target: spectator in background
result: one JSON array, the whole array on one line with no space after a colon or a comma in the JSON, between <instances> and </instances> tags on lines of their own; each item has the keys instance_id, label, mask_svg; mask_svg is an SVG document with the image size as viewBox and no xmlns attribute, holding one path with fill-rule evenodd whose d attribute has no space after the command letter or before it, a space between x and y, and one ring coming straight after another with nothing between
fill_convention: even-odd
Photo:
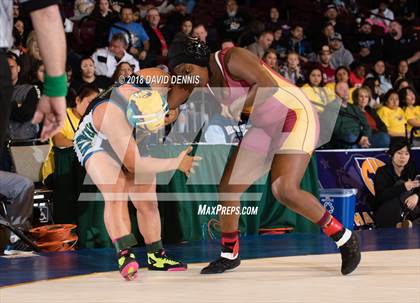
<instances>
[{"instance_id":1,"label":"spectator in background","mask_svg":"<svg viewBox=\"0 0 420 303\"><path fill-rule=\"evenodd\" d=\"M133 22L138 23L142 25L142 19L146 17L147 15L147 9L146 12L146 16L142 15L142 13L138 7L137 6L133 6ZM149 7L152 8L154 7Z\"/></svg>"},{"instance_id":2,"label":"spectator in background","mask_svg":"<svg viewBox=\"0 0 420 303\"><path fill-rule=\"evenodd\" d=\"M388 154L391 158L389 163L377 169L374 179L375 197L373 204L373 211L375 223L377 227L402 227L401 221L410 220L410 222L406 221L404 225L408 226L412 223L420 223L419 190L420 182L416 178L418 171L412 156L409 143L405 140L401 140L392 144L388 150Z\"/></svg>"},{"instance_id":3,"label":"spectator in background","mask_svg":"<svg viewBox=\"0 0 420 303\"><path fill-rule=\"evenodd\" d=\"M195 0L176 0L175 2L175 6L180 3L181 3L185 6L186 6L187 13L190 14L192 13L197 1Z\"/></svg>"},{"instance_id":4,"label":"spectator in background","mask_svg":"<svg viewBox=\"0 0 420 303\"><path fill-rule=\"evenodd\" d=\"M219 48L215 45L214 41L209 40L208 37L208 32L206 28L203 24L198 24L193 27L192 34L193 37L197 37L203 42L205 42L212 52L219 50Z\"/></svg>"},{"instance_id":5,"label":"spectator in background","mask_svg":"<svg viewBox=\"0 0 420 303\"><path fill-rule=\"evenodd\" d=\"M20 68L16 55L9 53L7 57L7 61L10 69L11 79L13 87L13 91L11 101L11 112L9 124L9 133L10 139L17 140L23 140L34 139L38 137L39 125L35 124L31 122L37 107L41 94L40 90L32 84L20 84L18 83Z\"/></svg>"},{"instance_id":6,"label":"spectator in background","mask_svg":"<svg viewBox=\"0 0 420 303\"><path fill-rule=\"evenodd\" d=\"M116 33L112 38L107 48L98 49L92 56L93 61L96 68L96 75L111 78L119 62L127 62L134 66L134 72L137 72L139 69L139 63L133 56L126 52L127 44L124 34L120 33Z\"/></svg>"},{"instance_id":7,"label":"spectator in background","mask_svg":"<svg viewBox=\"0 0 420 303\"><path fill-rule=\"evenodd\" d=\"M10 172L0 171L0 195L4 196L6 204L5 204L8 216L12 224L21 231L24 232L28 231L31 227L30 221L33 211L34 183L26 177L15 174ZM33 251L27 244L18 238L15 234L11 233L10 238L10 244L5 247L4 254L7 255L13 255L18 254L21 252Z\"/></svg>"},{"instance_id":8,"label":"spectator in background","mask_svg":"<svg viewBox=\"0 0 420 303\"><path fill-rule=\"evenodd\" d=\"M242 33L244 33L246 26L250 22L250 18L246 12L240 9L236 1L237 0L226 0L226 12L217 22L217 26L220 38L223 39L231 39L236 44Z\"/></svg>"},{"instance_id":9,"label":"spectator in background","mask_svg":"<svg viewBox=\"0 0 420 303\"><path fill-rule=\"evenodd\" d=\"M416 11L415 0L397 0L392 7L396 19L402 19L406 22L410 24L412 24L416 17L415 12Z\"/></svg>"},{"instance_id":10,"label":"spectator in background","mask_svg":"<svg viewBox=\"0 0 420 303\"><path fill-rule=\"evenodd\" d=\"M374 65L371 71L366 77L367 78L372 77L370 76L378 77L380 81L381 89L382 94L384 94L390 89L393 87L391 82L390 77L386 72L386 68L385 64L383 60L378 60Z\"/></svg>"},{"instance_id":11,"label":"spectator in background","mask_svg":"<svg viewBox=\"0 0 420 303\"><path fill-rule=\"evenodd\" d=\"M411 134L412 127L420 127L420 107L418 103L418 99L414 90L410 87L405 87L398 92L400 101L401 101L401 105L404 111L407 121L407 131ZM420 146L420 131L415 131L413 139L413 146Z\"/></svg>"},{"instance_id":12,"label":"spectator in background","mask_svg":"<svg viewBox=\"0 0 420 303\"><path fill-rule=\"evenodd\" d=\"M73 139L81 118L84 114L91 101L96 98L99 92L97 88L92 86L86 85L81 88L71 107L67 108L67 116L63 127L50 141L50 150L46 160L43 165L42 170L42 174L43 182L53 189L54 210L53 215L54 222L60 224L69 223L76 224L77 216L77 201L80 191L80 186L83 181L83 175L77 161L75 152L73 148Z\"/></svg>"},{"instance_id":13,"label":"spectator in background","mask_svg":"<svg viewBox=\"0 0 420 303\"><path fill-rule=\"evenodd\" d=\"M203 24L199 24L195 26L194 27L192 31L192 36L195 37L199 38L201 42L207 43L207 39L208 33L204 25Z\"/></svg>"},{"instance_id":14,"label":"spectator in background","mask_svg":"<svg viewBox=\"0 0 420 303\"><path fill-rule=\"evenodd\" d=\"M339 67L340 66L344 66L349 67L352 62L354 61L353 56L350 51L345 48L342 41L342 37L340 33L335 33L330 37L329 41L329 45L332 51L331 59L330 63L333 68L335 69Z\"/></svg>"},{"instance_id":15,"label":"spectator in background","mask_svg":"<svg viewBox=\"0 0 420 303\"><path fill-rule=\"evenodd\" d=\"M391 142L399 140L406 137L406 130L405 126L407 122L404 111L399 107L399 96L397 91L391 88L384 96L384 106L380 107L377 112L379 116L384 123L387 127L388 133L391 137Z\"/></svg>"},{"instance_id":16,"label":"spectator in background","mask_svg":"<svg viewBox=\"0 0 420 303\"><path fill-rule=\"evenodd\" d=\"M393 22L394 18L394 14L388 7L388 3L385 1L381 1L378 8L371 10L372 15L369 17L376 23L383 22L387 26L389 26L392 20Z\"/></svg>"},{"instance_id":17,"label":"spectator in background","mask_svg":"<svg viewBox=\"0 0 420 303\"><path fill-rule=\"evenodd\" d=\"M388 148L390 143L390 137L387 132L387 128L380 118L377 114L375 109L373 109L369 106L369 102L371 98L371 93L369 87L361 87L354 90L353 97L354 105L359 107L359 108L365 116L366 119L371 130L371 136L369 137L369 141L371 144L370 148Z\"/></svg>"},{"instance_id":18,"label":"spectator in background","mask_svg":"<svg viewBox=\"0 0 420 303\"><path fill-rule=\"evenodd\" d=\"M319 113L323 112L328 104L335 100L335 96L334 91L329 90L326 88L324 86L322 71L317 66L308 71L307 79L307 83L302 86L303 91L307 97L314 105Z\"/></svg>"},{"instance_id":19,"label":"spectator in background","mask_svg":"<svg viewBox=\"0 0 420 303\"><path fill-rule=\"evenodd\" d=\"M274 49L275 50L278 57L282 59L285 59L287 55L287 41L283 36L283 30L282 28L278 28L274 30L273 35L273 41L270 48Z\"/></svg>"},{"instance_id":20,"label":"spectator in background","mask_svg":"<svg viewBox=\"0 0 420 303\"><path fill-rule=\"evenodd\" d=\"M272 7L270 8L269 19L270 20L265 23L265 31L270 31L274 32L275 30L283 27L286 23L285 21L280 19L280 15L279 11L277 7Z\"/></svg>"},{"instance_id":21,"label":"spectator in background","mask_svg":"<svg viewBox=\"0 0 420 303\"><path fill-rule=\"evenodd\" d=\"M264 32L262 33L261 33L257 41L247 46L247 49L261 59L266 51L269 49L273 41L274 37L272 32Z\"/></svg>"},{"instance_id":22,"label":"spectator in background","mask_svg":"<svg viewBox=\"0 0 420 303\"><path fill-rule=\"evenodd\" d=\"M304 36L304 31L303 27L299 25L296 25L291 28L290 35L290 37L288 41L288 51L292 50L299 54L299 59L300 57L301 62L306 63L309 61L314 61L314 56L311 44L310 43Z\"/></svg>"},{"instance_id":23,"label":"spectator in background","mask_svg":"<svg viewBox=\"0 0 420 303\"><path fill-rule=\"evenodd\" d=\"M16 19L15 21L14 19L14 29L16 32L15 36L14 34L14 39L20 39L18 40L22 42L21 48L22 46L22 50L24 50L26 46L26 42L28 33L25 30L25 25L24 20L20 19Z\"/></svg>"},{"instance_id":24,"label":"spectator in background","mask_svg":"<svg viewBox=\"0 0 420 303\"><path fill-rule=\"evenodd\" d=\"M371 135L371 130L365 116L359 107L348 103L349 99L349 88L346 82L337 83L335 92L337 96L341 101L341 106L334 128L331 142L334 148L369 148L371 144L369 138Z\"/></svg>"},{"instance_id":25,"label":"spectator in background","mask_svg":"<svg viewBox=\"0 0 420 303\"><path fill-rule=\"evenodd\" d=\"M124 76L122 77L127 77L133 74L133 67L127 62L120 62L117 67L112 77L112 81L113 83L117 83L119 81L119 77Z\"/></svg>"},{"instance_id":26,"label":"spectator in background","mask_svg":"<svg viewBox=\"0 0 420 303\"><path fill-rule=\"evenodd\" d=\"M166 28L168 36L168 40L167 41L169 45L172 40L173 38L178 32L184 19L189 18L191 17L189 13L187 12L187 8L186 4L182 1L177 1L175 4L175 9L167 16L165 29Z\"/></svg>"},{"instance_id":27,"label":"spectator in background","mask_svg":"<svg viewBox=\"0 0 420 303\"><path fill-rule=\"evenodd\" d=\"M408 62L405 60L401 60L398 65L397 71L393 77L392 83L394 83L394 84L401 79L406 79L411 81L412 82L413 82L413 78L411 73L410 72Z\"/></svg>"},{"instance_id":28,"label":"spectator in background","mask_svg":"<svg viewBox=\"0 0 420 303\"><path fill-rule=\"evenodd\" d=\"M332 24L336 32L342 33L345 34L349 33L349 29L348 31L346 24L343 22L343 18L339 18L339 14L337 8L335 4L330 4L326 6L324 13L325 18L324 20L324 24L328 23Z\"/></svg>"},{"instance_id":29,"label":"spectator in background","mask_svg":"<svg viewBox=\"0 0 420 303\"><path fill-rule=\"evenodd\" d=\"M33 67L37 62L38 61L42 61L37 39L36 36L35 31L33 31L29 33L28 38L26 43L28 51L25 53L20 57L21 64L20 76L23 81L28 81L29 74L32 69L33 71Z\"/></svg>"},{"instance_id":30,"label":"spectator in background","mask_svg":"<svg viewBox=\"0 0 420 303\"><path fill-rule=\"evenodd\" d=\"M192 36L195 37L199 38L202 41L207 44L207 45L213 53L214 52L218 51L220 49L216 44L214 40L213 41L208 39L209 36L206 27L205 28L204 24L198 23L200 24L195 25L192 31Z\"/></svg>"},{"instance_id":31,"label":"spectator in background","mask_svg":"<svg viewBox=\"0 0 420 303\"><path fill-rule=\"evenodd\" d=\"M72 80L70 86L73 89L77 92L81 89L82 86L86 85L90 85L96 88L100 91L102 91L108 87L111 83L107 77L100 75L99 76L95 75L95 70L96 70L94 62L92 58L87 57L80 60L80 77Z\"/></svg>"},{"instance_id":32,"label":"spectator in background","mask_svg":"<svg viewBox=\"0 0 420 303\"><path fill-rule=\"evenodd\" d=\"M335 82L335 71L331 66L330 62L331 58L331 51L328 45L324 45L321 49L319 55L319 62L317 66L322 72L323 78L323 82L324 84L333 83Z\"/></svg>"},{"instance_id":33,"label":"spectator in background","mask_svg":"<svg viewBox=\"0 0 420 303\"><path fill-rule=\"evenodd\" d=\"M112 25L118 21L118 14L114 11L110 5L109 0L97 0L91 15L94 19L96 24L95 29L95 36L96 48L100 48L104 47L108 45L108 36Z\"/></svg>"},{"instance_id":34,"label":"spectator in background","mask_svg":"<svg viewBox=\"0 0 420 303\"><path fill-rule=\"evenodd\" d=\"M407 79L403 78L398 80L394 83L394 86L392 87L398 91L404 88L408 87L412 87L412 83L409 83L411 82Z\"/></svg>"},{"instance_id":35,"label":"spectator in background","mask_svg":"<svg viewBox=\"0 0 420 303\"><path fill-rule=\"evenodd\" d=\"M33 70L30 72L29 81L30 79L29 84L31 84L38 88L42 95L43 91L43 89L45 73L45 67L42 61L36 61L38 62L34 65Z\"/></svg>"},{"instance_id":36,"label":"spectator in background","mask_svg":"<svg viewBox=\"0 0 420 303\"><path fill-rule=\"evenodd\" d=\"M27 50L24 46L25 42L23 39L23 37L19 35L18 30L15 28L13 28L12 33L13 44L9 49L9 51L14 53L15 54L20 57L21 56L25 53L27 52Z\"/></svg>"},{"instance_id":37,"label":"spectator in background","mask_svg":"<svg viewBox=\"0 0 420 303\"><path fill-rule=\"evenodd\" d=\"M403 35L403 29L401 24L397 21L392 21L389 26L389 33L385 37L383 41L384 58L386 62L396 66L401 60L406 60L409 65L417 62L420 58L420 52L417 45L417 37L415 36Z\"/></svg>"},{"instance_id":38,"label":"spectator in background","mask_svg":"<svg viewBox=\"0 0 420 303\"><path fill-rule=\"evenodd\" d=\"M12 6L13 12L13 18L14 20L20 17L21 17L21 13L19 3L15 1L13 1L13 8Z\"/></svg>"},{"instance_id":39,"label":"spectator in background","mask_svg":"<svg viewBox=\"0 0 420 303\"><path fill-rule=\"evenodd\" d=\"M277 55L274 49L268 49L264 54L262 58L262 61L266 63L273 71L278 72L279 70Z\"/></svg>"},{"instance_id":40,"label":"spectator in background","mask_svg":"<svg viewBox=\"0 0 420 303\"><path fill-rule=\"evenodd\" d=\"M347 85L347 90L349 94L347 98L348 102L352 104L353 102L352 98L352 94L355 88L353 87L351 82L350 79L350 71L347 67L343 66L339 66L335 71L335 82L333 82L326 84L326 88L332 91L336 91L336 85L341 82L346 83Z\"/></svg>"},{"instance_id":41,"label":"spectator in background","mask_svg":"<svg viewBox=\"0 0 420 303\"><path fill-rule=\"evenodd\" d=\"M138 1L133 1L138 4L137 5L137 6L140 11L140 18L144 18L147 14L147 10L148 10L153 7L157 8L160 14L167 14L172 12L175 8L173 4L171 3L174 1L162 0L139 0L141 1L136 0ZM126 4L129 1L125 1Z\"/></svg>"},{"instance_id":42,"label":"spectator in background","mask_svg":"<svg viewBox=\"0 0 420 303\"><path fill-rule=\"evenodd\" d=\"M184 19L181 24L180 31L189 36L191 35L193 26L193 23L191 18L188 17Z\"/></svg>"},{"instance_id":43,"label":"spectator in background","mask_svg":"<svg viewBox=\"0 0 420 303\"><path fill-rule=\"evenodd\" d=\"M72 18L79 20L85 16L90 15L92 12L95 6L95 0L75 0L74 3L74 17Z\"/></svg>"},{"instance_id":44,"label":"spectator in background","mask_svg":"<svg viewBox=\"0 0 420 303\"><path fill-rule=\"evenodd\" d=\"M322 28L320 34L315 36L313 42L314 48L316 51L320 51L324 46L329 44L330 38L336 32L332 23L325 23Z\"/></svg>"},{"instance_id":45,"label":"spectator in background","mask_svg":"<svg viewBox=\"0 0 420 303\"><path fill-rule=\"evenodd\" d=\"M133 9L131 5L126 5L121 8L121 21L114 24L117 26L126 29L130 34L130 36L127 35L125 31L115 27L111 27L108 38L110 42L115 34L119 33L123 33L128 46L131 42L131 47L127 51L137 59L143 61L146 59L150 44L149 38L142 25L138 23L133 22Z\"/></svg>"},{"instance_id":46,"label":"spectator in background","mask_svg":"<svg viewBox=\"0 0 420 303\"><path fill-rule=\"evenodd\" d=\"M380 81L378 77L369 77L371 78L366 78L363 84L363 86L368 87L371 93L371 98L368 104L370 108L377 109L382 106L381 102L380 97L382 94L380 87Z\"/></svg>"},{"instance_id":47,"label":"spectator in background","mask_svg":"<svg viewBox=\"0 0 420 303\"><path fill-rule=\"evenodd\" d=\"M361 62L371 64L375 62L380 58L382 54L382 49L381 40L376 36L372 32L372 25L370 20L365 19L362 23L356 36L355 41L354 52L357 53Z\"/></svg>"},{"instance_id":48,"label":"spectator in background","mask_svg":"<svg viewBox=\"0 0 420 303\"><path fill-rule=\"evenodd\" d=\"M144 29L149 37L150 44L149 53L147 60L147 65L144 61L141 67L151 67L155 66L160 63L166 62L168 53L168 44L166 38L166 33L163 27L160 23L160 16L159 12L156 8L152 8L147 11L147 15L146 17L147 21L144 25Z\"/></svg>"},{"instance_id":49,"label":"spectator in background","mask_svg":"<svg viewBox=\"0 0 420 303\"><path fill-rule=\"evenodd\" d=\"M304 71L302 69L300 65L299 59L299 55L295 52L292 51L288 53L286 63L281 66L279 72L279 73L294 84L297 85L303 85L305 81L304 75Z\"/></svg>"},{"instance_id":50,"label":"spectator in background","mask_svg":"<svg viewBox=\"0 0 420 303\"><path fill-rule=\"evenodd\" d=\"M350 81L352 86L357 88L362 86L364 81L365 81L365 77L366 73L365 66L363 63L354 61L351 65L352 71L351 69L350 77Z\"/></svg>"}]
</instances>

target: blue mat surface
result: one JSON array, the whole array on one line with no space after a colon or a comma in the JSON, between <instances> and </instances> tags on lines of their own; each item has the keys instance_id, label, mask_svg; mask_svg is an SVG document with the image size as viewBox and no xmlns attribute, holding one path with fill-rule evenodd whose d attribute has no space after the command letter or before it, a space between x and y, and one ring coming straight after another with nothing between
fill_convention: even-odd
<instances>
[{"instance_id":1,"label":"blue mat surface","mask_svg":"<svg viewBox=\"0 0 420 303\"><path fill-rule=\"evenodd\" d=\"M111 249L85 249L71 252L41 254L37 256L12 258L0 257L0 286L5 286L42 280L74 276L98 272L117 271L115 251ZM338 252L336 246L329 238L322 234L308 234L290 233L292 234L247 237L241 238L241 259L248 259L334 253ZM407 249L415 249L420 248L420 226L410 229L386 229L364 230L358 232L361 238L363 251L373 251ZM219 240L212 241L200 241L182 244L165 246L167 253L188 263L208 262L216 258L219 253ZM136 255L143 268L146 264L145 247L135 248Z\"/></svg>"}]
</instances>

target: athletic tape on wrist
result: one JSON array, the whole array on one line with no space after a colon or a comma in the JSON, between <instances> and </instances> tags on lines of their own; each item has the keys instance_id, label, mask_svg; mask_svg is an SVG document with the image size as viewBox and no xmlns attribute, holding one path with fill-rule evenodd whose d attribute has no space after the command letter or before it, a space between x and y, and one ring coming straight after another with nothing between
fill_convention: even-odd
<instances>
[{"instance_id":1,"label":"athletic tape on wrist","mask_svg":"<svg viewBox=\"0 0 420 303\"><path fill-rule=\"evenodd\" d=\"M44 81L43 92L46 96L53 97L62 97L67 95L67 76L68 75L64 74L60 76L50 76L47 74L45 74Z\"/></svg>"}]
</instances>

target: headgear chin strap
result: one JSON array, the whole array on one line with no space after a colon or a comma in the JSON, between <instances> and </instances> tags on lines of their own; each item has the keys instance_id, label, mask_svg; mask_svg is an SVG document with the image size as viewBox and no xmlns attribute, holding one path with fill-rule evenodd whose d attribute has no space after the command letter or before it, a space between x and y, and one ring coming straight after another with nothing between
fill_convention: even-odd
<instances>
[{"instance_id":1,"label":"headgear chin strap","mask_svg":"<svg viewBox=\"0 0 420 303\"><path fill-rule=\"evenodd\" d=\"M168 64L171 71L178 65L188 63L193 64L204 67L208 66L208 63L210 54L210 50L205 42L203 42L198 38L188 36L183 33L178 33L175 37L169 49L168 58Z\"/></svg>"}]
</instances>

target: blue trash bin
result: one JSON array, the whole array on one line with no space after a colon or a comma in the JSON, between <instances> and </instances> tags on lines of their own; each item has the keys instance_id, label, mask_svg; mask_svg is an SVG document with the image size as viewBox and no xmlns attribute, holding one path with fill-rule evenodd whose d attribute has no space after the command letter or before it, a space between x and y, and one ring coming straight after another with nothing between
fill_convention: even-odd
<instances>
[{"instance_id":1,"label":"blue trash bin","mask_svg":"<svg viewBox=\"0 0 420 303\"><path fill-rule=\"evenodd\" d=\"M348 229L353 230L354 226L354 217L355 213L356 199L357 189L345 189L334 188L330 189L320 189L320 200L322 205L338 220L342 223L344 227Z\"/></svg>"}]
</instances>

